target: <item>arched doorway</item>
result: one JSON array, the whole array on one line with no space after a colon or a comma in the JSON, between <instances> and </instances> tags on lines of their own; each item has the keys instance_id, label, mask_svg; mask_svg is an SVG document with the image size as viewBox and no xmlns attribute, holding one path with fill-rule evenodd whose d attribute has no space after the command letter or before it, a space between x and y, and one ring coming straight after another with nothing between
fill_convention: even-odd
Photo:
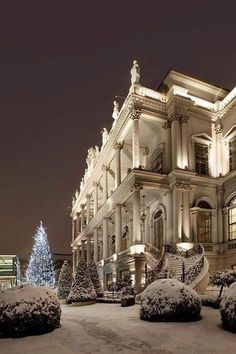
<instances>
[{"instance_id":1,"label":"arched doorway","mask_svg":"<svg viewBox=\"0 0 236 354\"><path fill-rule=\"evenodd\" d=\"M153 244L157 249L161 249L163 246L164 227L163 222L163 212L160 208L155 214L154 216L153 223L154 235Z\"/></svg>"}]
</instances>

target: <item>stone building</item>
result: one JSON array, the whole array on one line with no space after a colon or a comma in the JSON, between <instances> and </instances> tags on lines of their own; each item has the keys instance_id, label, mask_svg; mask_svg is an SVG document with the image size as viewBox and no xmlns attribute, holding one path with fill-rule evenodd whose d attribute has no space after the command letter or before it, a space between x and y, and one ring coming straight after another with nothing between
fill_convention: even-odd
<instances>
[{"instance_id":1,"label":"stone building","mask_svg":"<svg viewBox=\"0 0 236 354\"><path fill-rule=\"evenodd\" d=\"M105 288L113 281L130 274L135 284L136 290L140 291L146 281L147 271L159 265L164 253L176 253L176 245L182 249L190 249L199 242L203 247L205 253L200 258L208 259L211 271L218 269L236 267L236 88L230 91L172 70L167 75L156 91L140 84L140 68L135 60L131 72L131 87L120 110L118 103L114 101L113 124L109 132L104 128L102 134L102 147L89 148L85 174L72 202L72 244L74 270L80 257L91 259L98 263ZM208 272L208 264L204 272Z\"/></svg>"}]
</instances>

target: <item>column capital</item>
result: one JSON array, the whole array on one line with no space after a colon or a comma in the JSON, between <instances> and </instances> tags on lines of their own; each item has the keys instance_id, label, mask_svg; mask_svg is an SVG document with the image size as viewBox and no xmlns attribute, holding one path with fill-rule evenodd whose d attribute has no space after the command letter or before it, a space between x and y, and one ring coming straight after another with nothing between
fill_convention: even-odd
<instances>
[{"instance_id":1,"label":"column capital","mask_svg":"<svg viewBox=\"0 0 236 354\"><path fill-rule=\"evenodd\" d=\"M219 197L223 196L225 191L223 187L217 187L216 192L217 197Z\"/></svg>"},{"instance_id":2,"label":"column capital","mask_svg":"<svg viewBox=\"0 0 236 354\"><path fill-rule=\"evenodd\" d=\"M166 129L171 128L172 121L170 121L172 120L168 118L166 122L164 123L163 128Z\"/></svg>"},{"instance_id":3,"label":"column capital","mask_svg":"<svg viewBox=\"0 0 236 354\"><path fill-rule=\"evenodd\" d=\"M123 143L115 142L114 146L112 147L116 150L121 150L123 147Z\"/></svg>"},{"instance_id":4,"label":"column capital","mask_svg":"<svg viewBox=\"0 0 236 354\"><path fill-rule=\"evenodd\" d=\"M190 185L185 183L177 183L175 184L173 189L184 191L188 191L192 190L192 189Z\"/></svg>"},{"instance_id":5,"label":"column capital","mask_svg":"<svg viewBox=\"0 0 236 354\"><path fill-rule=\"evenodd\" d=\"M93 187L98 187L99 186L99 182L95 181L93 183Z\"/></svg>"},{"instance_id":6,"label":"column capital","mask_svg":"<svg viewBox=\"0 0 236 354\"><path fill-rule=\"evenodd\" d=\"M115 208L121 208L125 206L122 204L116 203L115 206Z\"/></svg>"},{"instance_id":7,"label":"column capital","mask_svg":"<svg viewBox=\"0 0 236 354\"><path fill-rule=\"evenodd\" d=\"M141 115L141 110L139 109L133 109L131 113L131 119L134 120L139 120L139 119Z\"/></svg>"},{"instance_id":8,"label":"column capital","mask_svg":"<svg viewBox=\"0 0 236 354\"><path fill-rule=\"evenodd\" d=\"M215 125L214 130L215 128L215 133L218 134L222 133L223 130L222 125L223 124L219 123Z\"/></svg>"},{"instance_id":9,"label":"column capital","mask_svg":"<svg viewBox=\"0 0 236 354\"><path fill-rule=\"evenodd\" d=\"M169 119L171 122L171 123L175 121L177 121L181 124L187 123L189 119L189 118L186 113L187 112L185 112L181 110L177 110L175 111L170 115Z\"/></svg>"},{"instance_id":10,"label":"column capital","mask_svg":"<svg viewBox=\"0 0 236 354\"><path fill-rule=\"evenodd\" d=\"M87 195L86 193L86 199L89 200L91 196L92 195L88 193Z\"/></svg>"},{"instance_id":11,"label":"column capital","mask_svg":"<svg viewBox=\"0 0 236 354\"><path fill-rule=\"evenodd\" d=\"M110 168L110 166L109 165L105 165L105 163L102 167L103 172L104 171L108 171Z\"/></svg>"},{"instance_id":12,"label":"column capital","mask_svg":"<svg viewBox=\"0 0 236 354\"><path fill-rule=\"evenodd\" d=\"M146 147L145 147L142 153L144 157L145 156L148 156L149 154L149 149Z\"/></svg>"},{"instance_id":13,"label":"column capital","mask_svg":"<svg viewBox=\"0 0 236 354\"><path fill-rule=\"evenodd\" d=\"M143 188L142 184L135 183L132 188L131 191L131 192L136 191L141 191Z\"/></svg>"},{"instance_id":14,"label":"column capital","mask_svg":"<svg viewBox=\"0 0 236 354\"><path fill-rule=\"evenodd\" d=\"M84 209L85 205L86 204L81 204L80 206L81 210Z\"/></svg>"}]
</instances>

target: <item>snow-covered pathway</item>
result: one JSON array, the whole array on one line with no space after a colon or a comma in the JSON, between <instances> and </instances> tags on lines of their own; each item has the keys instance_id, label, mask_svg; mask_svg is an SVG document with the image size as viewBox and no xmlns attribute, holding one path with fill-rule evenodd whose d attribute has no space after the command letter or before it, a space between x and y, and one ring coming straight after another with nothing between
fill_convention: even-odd
<instances>
[{"instance_id":1,"label":"snow-covered pathway","mask_svg":"<svg viewBox=\"0 0 236 354\"><path fill-rule=\"evenodd\" d=\"M39 336L35 336L16 339L0 339L0 354L79 354L102 353L106 354L123 353L131 354L135 353L142 354L170 354L174 353L183 354L221 354L225 353L230 354L234 354L236 346L236 334L226 332L219 328L220 322L220 318L218 310L203 307L202 311L203 319L197 322L181 323L153 323L140 320L138 313L139 306L135 306L126 308L121 308L119 304L97 304L83 307L78 307L62 306L63 311L61 327L53 332Z\"/></svg>"}]
</instances>

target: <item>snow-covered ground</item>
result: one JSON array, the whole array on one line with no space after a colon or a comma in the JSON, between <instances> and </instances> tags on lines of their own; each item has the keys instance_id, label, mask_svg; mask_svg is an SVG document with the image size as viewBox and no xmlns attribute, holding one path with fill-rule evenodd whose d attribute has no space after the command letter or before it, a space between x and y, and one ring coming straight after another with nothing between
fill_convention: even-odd
<instances>
[{"instance_id":1,"label":"snow-covered ground","mask_svg":"<svg viewBox=\"0 0 236 354\"><path fill-rule=\"evenodd\" d=\"M62 318L61 327L48 334L41 335L16 339L0 339L0 354L84 354L97 353L112 354L116 353L139 354L170 354L174 353L183 354L194 354L198 353L205 354L234 354L236 351L236 334L226 332L219 328L221 322L218 310L202 307L202 320L197 322L179 323L153 323L140 320L138 312L140 306L136 305L131 307L123 308L118 304L99 304L94 305L79 307L62 306Z\"/></svg>"}]
</instances>

